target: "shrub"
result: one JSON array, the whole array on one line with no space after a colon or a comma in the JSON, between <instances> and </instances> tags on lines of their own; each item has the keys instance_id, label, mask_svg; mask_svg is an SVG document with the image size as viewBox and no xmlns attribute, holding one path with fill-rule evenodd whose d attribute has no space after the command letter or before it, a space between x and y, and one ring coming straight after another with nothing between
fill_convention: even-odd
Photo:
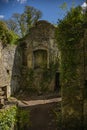
<instances>
[{"instance_id":1,"label":"shrub","mask_svg":"<svg viewBox=\"0 0 87 130\"><path fill-rule=\"evenodd\" d=\"M18 39L18 36L13 32L7 28L6 24L2 21L0 21L0 40L1 40L3 44L15 44Z\"/></svg>"},{"instance_id":2,"label":"shrub","mask_svg":"<svg viewBox=\"0 0 87 130\"><path fill-rule=\"evenodd\" d=\"M16 106L11 106L11 107L1 110L0 111L0 130L12 130L13 126L15 125L17 120L16 115L17 110Z\"/></svg>"}]
</instances>

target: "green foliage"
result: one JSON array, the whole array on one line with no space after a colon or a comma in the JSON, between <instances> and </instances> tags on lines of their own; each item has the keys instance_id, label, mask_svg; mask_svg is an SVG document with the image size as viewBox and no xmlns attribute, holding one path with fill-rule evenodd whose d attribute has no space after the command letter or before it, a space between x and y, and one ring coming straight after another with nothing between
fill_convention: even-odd
<instances>
[{"instance_id":1,"label":"green foliage","mask_svg":"<svg viewBox=\"0 0 87 130\"><path fill-rule=\"evenodd\" d=\"M55 75L55 74L58 69L58 64L56 63L55 65L52 61L49 66L50 66L49 69L45 68L44 67L43 75L43 79L44 81L42 82L50 82Z\"/></svg>"},{"instance_id":2,"label":"green foliage","mask_svg":"<svg viewBox=\"0 0 87 130\"><path fill-rule=\"evenodd\" d=\"M15 44L18 38L18 36L13 32L8 29L6 25L3 21L0 21L0 40L1 40L3 44Z\"/></svg>"},{"instance_id":3,"label":"green foliage","mask_svg":"<svg viewBox=\"0 0 87 130\"><path fill-rule=\"evenodd\" d=\"M56 107L54 107L56 108L52 110L53 114L54 114L54 118L56 122L58 130L62 130L62 118L61 107L61 103L58 103Z\"/></svg>"},{"instance_id":4,"label":"green foliage","mask_svg":"<svg viewBox=\"0 0 87 130\"><path fill-rule=\"evenodd\" d=\"M17 120L16 116L17 110L16 106L11 106L13 107L10 107L6 109L0 110L0 130L12 130L12 126L14 126L15 125Z\"/></svg>"},{"instance_id":5,"label":"green foliage","mask_svg":"<svg viewBox=\"0 0 87 130\"><path fill-rule=\"evenodd\" d=\"M77 8L72 8L68 13L63 20L60 20L58 26L56 34L58 44L61 54L61 62L60 67L61 75L61 92L63 101L62 102L62 122L63 120L62 128L65 129L71 130L72 129L79 129L84 126L83 125L82 121L83 119L83 108L84 96L83 92L84 84L83 85L84 77L83 79L84 75L84 37L85 31L87 27L87 12L86 14L82 14L81 12L81 8L79 7L75 7Z\"/></svg>"},{"instance_id":6,"label":"green foliage","mask_svg":"<svg viewBox=\"0 0 87 130\"><path fill-rule=\"evenodd\" d=\"M47 67L43 69L43 73L42 71L43 75L40 83L41 89L41 91L44 92L49 91L49 85L51 81L52 81L55 76L55 74L58 69L58 62L56 61L55 65L52 61L51 64L50 62L49 69Z\"/></svg>"},{"instance_id":7,"label":"green foliage","mask_svg":"<svg viewBox=\"0 0 87 130\"><path fill-rule=\"evenodd\" d=\"M56 34L57 34L56 38L57 36L57 40L59 44L58 44L60 49L65 48L73 48L75 44L79 42L83 36L84 34L84 30L85 28L83 27L84 23L85 16L81 13L81 8L79 7L75 8L71 8L70 12L68 12L68 13L63 20L59 20L58 24L58 28ZM85 22L86 24L86 19Z\"/></svg>"},{"instance_id":8,"label":"green foliage","mask_svg":"<svg viewBox=\"0 0 87 130\"><path fill-rule=\"evenodd\" d=\"M26 84L25 88L26 86L26 90L28 93L32 93L37 91L37 90L34 85L34 70L32 69L28 69L26 75L26 81L25 86Z\"/></svg>"},{"instance_id":9,"label":"green foliage","mask_svg":"<svg viewBox=\"0 0 87 130\"><path fill-rule=\"evenodd\" d=\"M33 70L35 69L28 69L27 67L26 72L24 75L24 79L26 80L24 80L22 85L24 86L23 89L26 93L31 94L35 94L39 92L39 91L44 92L48 92L50 87L49 86L49 85L55 77L55 74L58 69L58 62L55 63L55 65L52 61L49 66L49 69L46 67L45 66L42 70L42 68L38 70L39 69Z\"/></svg>"},{"instance_id":10,"label":"green foliage","mask_svg":"<svg viewBox=\"0 0 87 130\"><path fill-rule=\"evenodd\" d=\"M14 13L10 19L6 21L5 21L9 29L13 31L18 35L21 37L23 37L28 33L30 28L35 25L36 22L40 19L42 15L41 11L40 11L35 8L31 6L25 6L24 12L22 14L16 13Z\"/></svg>"},{"instance_id":11,"label":"green foliage","mask_svg":"<svg viewBox=\"0 0 87 130\"><path fill-rule=\"evenodd\" d=\"M38 20L39 19L40 19L42 15L41 11L40 11L33 7L29 6L25 6L24 15L25 13L26 21L28 29L31 28ZM29 31L30 30L28 30L28 31Z\"/></svg>"},{"instance_id":12,"label":"green foliage","mask_svg":"<svg viewBox=\"0 0 87 130\"><path fill-rule=\"evenodd\" d=\"M65 2L59 7L64 10L67 9L67 3Z\"/></svg>"},{"instance_id":13,"label":"green foliage","mask_svg":"<svg viewBox=\"0 0 87 130\"><path fill-rule=\"evenodd\" d=\"M80 47L82 47L82 46L80 42L83 37L84 37L84 33L87 26L87 14L84 14L84 16L81 12L81 8L79 7L75 7L77 8L71 8L70 12L68 12L68 13L63 20L60 20L58 26L56 33L57 43L58 41L58 46L61 52L61 63L60 67L61 71L61 76L62 84L68 84L66 83L71 84L68 82L73 82L76 78L77 80L78 75L76 73L77 65L78 65L80 60L79 57L81 57L81 51L83 50L79 50L78 47L81 49L84 49Z\"/></svg>"},{"instance_id":14,"label":"green foliage","mask_svg":"<svg viewBox=\"0 0 87 130\"><path fill-rule=\"evenodd\" d=\"M71 8L71 9L65 17L64 19L59 21L58 26L56 33L57 43L58 41L58 46L61 52L61 77L63 77L64 82L62 81L64 83L69 81L69 80L77 78L76 70L77 66L77 64L78 64L80 60L78 57L81 55L81 52L78 52L81 50L77 50L77 49L82 47L80 42L83 37L84 37L84 33L87 26L87 13L83 15L81 12L81 8L79 7L75 7L77 8ZM77 45L78 47L75 46ZM79 61L77 60L79 59ZM66 71L67 69L67 73Z\"/></svg>"},{"instance_id":15,"label":"green foliage","mask_svg":"<svg viewBox=\"0 0 87 130\"><path fill-rule=\"evenodd\" d=\"M19 129L22 130L26 129L28 126L28 129L30 125L31 127L30 114L30 110L29 109L25 109L19 108L18 111L17 117L19 125Z\"/></svg>"},{"instance_id":16,"label":"green foliage","mask_svg":"<svg viewBox=\"0 0 87 130\"><path fill-rule=\"evenodd\" d=\"M9 44L18 44L18 39L19 39L18 35L13 32L14 31L9 31L10 38L9 36L10 39Z\"/></svg>"},{"instance_id":17,"label":"green foliage","mask_svg":"<svg viewBox=\"0 0 87 130\"><path fill-rule=\"evenodd\" d=\"M23 130L28 127L28 129L30 125L31 127L30 114L30 110L28 109L17 108L16 106L9 106L9 107L5 109L1 109L0 112L0 130L13 130L13 128L17 129L16 128L15 126L17 126L18 129Z\"/></svg>"}]
</instances>

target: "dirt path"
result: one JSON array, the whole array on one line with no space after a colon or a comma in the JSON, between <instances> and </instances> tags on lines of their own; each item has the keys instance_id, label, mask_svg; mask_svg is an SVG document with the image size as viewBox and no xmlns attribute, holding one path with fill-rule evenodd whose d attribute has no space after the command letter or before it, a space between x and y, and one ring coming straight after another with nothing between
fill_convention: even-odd
<instances>
[{"instance_id":1,"label":"dirt path","mask_svg":"<svg viewBox=\"0 0 87 130\"><path fill-rule=\"evenodd\" d=\"M60 130L60 128L58 126L57 117L56 113L59 112L57 113L61 113L61 105L60 103L62 99L60 98L62 97L57 97L55 98L48 99L36 100L17 100L18 105L22 110L24 109L25 111L29 111L29 118L31 122L31 126L29 126L25 125L23 128L23 130ZM20 125L19 126L19 130L21 130Z\"/></svg>"},{"instance_id":2,"label":"dirt path","mask_svg":"<svg viewBox=\"0 0 87 130\"><path fill-rule=\"evenodd\" d=\"M31 118L30 119L32 124L30 128L25 130L59 130L58 127L58 125L56 121L56 116L54 112L57 107L57 103L47 103L49 104L45 104L31 107L30 109L31 111L30 110Z\"/></svg>"},{"instance_id":3,"label":"dirt path","mask_svg":"<svg viewBox=\"0 0 87 130\"><path fill-rule=\"evenodd\" d=\"M20 103L22 110L24 109L25 111L29 110L29 117L31 124L30 126L25 125L23 128L23 130L60 130L60 128L59 128L57 120L58 120L57 117L57 112L60 113L61 113L60 104L60 100L62 99L57 98L59 99L52 99L43 101L43 100L34 101L30 101L28 102L27 100L26 106L23 102L22 104ZM21 130L20 127L19 130Z\"/></svg>"}]
</instances>

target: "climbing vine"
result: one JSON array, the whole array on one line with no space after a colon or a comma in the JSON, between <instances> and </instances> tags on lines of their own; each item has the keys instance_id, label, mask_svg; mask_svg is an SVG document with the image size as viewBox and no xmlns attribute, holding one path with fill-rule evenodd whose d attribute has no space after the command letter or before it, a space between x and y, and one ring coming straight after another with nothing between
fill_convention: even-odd
<instances>
[{"instance_id":1,"label":"climbing vine","mask_svg":"<svg viewBox=\"0 0 87 130\"><path fill-rule=\"evenodd\" d=\"M80 60L79 57L81 56L80 52L84 50L81 49L83 49L82 45L83 43L81 41L84 36L85 29L87 26L87 14L84 14L84 16L81 12L81 8L79 7L75 7L77 8L71 8L71 9L67 14L63 20L59 20L58 25L58 27L56 33L56 37L58 44L58 46L61 52L61 78L62 78L66 81L64 82L70 81L68 80L72 78L71 77L74 79L78 77L74 77L77 76L75 72L76 71L75 69ZM67 72L65 71L68 70Z\"/></svg>"},{"instance_id":2,"label":"climbing vine","mask_svg":"<svg viewBox=\"0 0 87 130\"><path fill-rule=\"evenodd\" d=\"M77 8L72 8L67 14L63 20L59 20L57 29L56 33L57 43L58 41L58 46L60 50L61 54L61 59L60 70L61 76L60 74L61 80L60 78L61 82L62 92L61 90L63 100L62 103L62 114L63 126L62 124L63 129L79 129L84 126L83 125L82 119L83 121L83 109L84 91L84 70L85 66L84 51L84 36L86 31L87 25L87 13L83 14L81 12L81 7L75 7Z\"/></svg>"},{"instance_id":3,"label":"climbing vine","mask_svg":"<svg viewBox=\"0 0 87 130\"><path fill-rule=\"evenodd\" d=\"M63 20L59 20L58 23L58 28L56 34L57 39L58 43L58 46L61 50L65 48L68 49L74 47L74 45L78 43L83 36L84 34L84 29L86 29L82 26L84 25L84 27L87 20L85 17L86 16L81 13L81 8L79 7L76 8L72 8L67 14ZM84 20L85 18L85 22Z\"/></svg>"}]
</instances>

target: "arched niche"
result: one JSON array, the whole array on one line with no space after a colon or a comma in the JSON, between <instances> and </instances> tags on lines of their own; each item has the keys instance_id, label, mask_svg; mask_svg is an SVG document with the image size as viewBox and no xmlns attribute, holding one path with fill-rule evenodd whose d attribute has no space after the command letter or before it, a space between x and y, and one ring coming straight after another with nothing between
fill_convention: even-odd
<instances>
[{"instance_id":1,"label":"arched niche","mask_svg":"<svg viewBox=\"0 0 87 130\"><path fill-rule=\"evenodd\" d=\"M48 55L47 50L39 49L34 51L33 52L33 63L34 69L39 68L47 68L48 59Z\"/></svg>"}]
</instances>

